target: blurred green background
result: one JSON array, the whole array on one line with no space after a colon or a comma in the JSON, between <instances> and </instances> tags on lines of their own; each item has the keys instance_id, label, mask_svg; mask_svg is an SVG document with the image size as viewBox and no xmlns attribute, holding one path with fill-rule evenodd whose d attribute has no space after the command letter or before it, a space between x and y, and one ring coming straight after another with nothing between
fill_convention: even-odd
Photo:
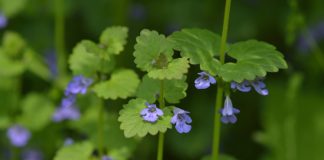
<instances>
[{"instance_id":1,"label":"blurred green background","mask_svg":"<svg viewBox=\"0 0 324 160\"><path fill-rule=\"evenodd\" d=\"M233 105L241 110L236 125L222 125L221 145L221 153L230 155L240 160L324 160L324 61L323 57L324 41L324 0L236 0L232 1L229 35L229 42L251 39L256 39L269 42L276 46L284 54L290 69L274 74L269 74L265 81L269 90L269 96L264 97L253 93L244 94L237 92L232 95ZM214 0L147 0L140 1L130 0L62 0L63 4L58 10L64 15L64 25L65 53L68 55L76 44L83 39L98 41L97 38L106 27L114 25L123 25L129 27L129 34L128 43L124 52L118 56L117 66L125 68L134 68L138 74L143 75L135 66L132 55L136 37L143 28L156 30L167 35L182 28L190 28L195 27L206 28L220 34L223 19L224 1ZM190 111L193 121L192 125L193 129L189 134L181 135L170 129L166 135L165 159L176 160L198 160L211 153L211 148L213 121L213 109L216 90L215 85L207 90L197 91L194 87L193 82L199 71L198 66L192 66L189 71L187 96L178 106ZM18 33L35 53L31 54L37 59L41 66L51 60L46 57L56 50L55 39L55 14L56 0L0 0L0 9L8 18L8 25L0 31L0 36L3 37L2 48L4 48L5 34L9 30ZM13 69L0 60L0 136L0 159L7 159L10 148L6 135L6 129L11 118L22 113L20 104L28 103L25 98L32 93L44 94L50 105L54 106L58 105L66 83L71 74L66 67L69 76L64 78L60 77L45 78L50 74L47 70L34 72L33 69L14 76L6 74L7 70ZM52 159L66 135L81 140L85 138L80 128L66 123L58 125L49 122L34 130L30 145L25 148L36 148L42 152L44 159ZM147 136L137 144L131 159L138 160L155 159L157 136ZM106 110L116 115L126 101L119 100L112 102L107 102ZM122 138L116 118L111 120L115 125L114 134ZM82 111L86 110L89 97L80 106ZM45 116L36 113L32 116ZM108 138L112 131L105 134ZM26 64L34 64L32 60ZM45 112L50 114L53 109Z\"/></svg>"}]
</instances>

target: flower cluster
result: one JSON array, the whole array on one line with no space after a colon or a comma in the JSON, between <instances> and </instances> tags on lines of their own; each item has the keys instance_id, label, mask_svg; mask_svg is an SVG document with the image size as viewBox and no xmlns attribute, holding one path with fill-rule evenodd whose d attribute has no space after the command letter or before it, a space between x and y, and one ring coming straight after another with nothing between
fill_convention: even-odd
<instances>
[{"instance_id":1,"label":"flower cluster","mask_svg":"<svg viewBox=\"0 0 324 160\"><path fill-rule=\"evenodd\" d=\"M42 152L41 152L38 150L33 149L33 150L30 149L25 151L22 153L22 160L42 160L43 158L43 156Z\"/></svg>"},{"instance_id":2,"label":"flower cluster","mask_svg":"<svg viewBox=\"0 0 324 160\"><path fill-rule=\"evenodd\" d=\"M85 94L87 90L88 87L92 84L93 80L82 76L75 76L69 83L65 91L65 95L66 97L62 99L60 107L57 108L52 118L54 122L60 122L64 120L75 120L79 119L80 115L80 113L79 109L75 106L76 96L78 94Z\"/></svg>"},{"instance_id":3,"label":"flower cluster","mask_svg":"<svg viewBox=\"0 0 324 160\"><path fill-rule=\"evenodd\" d=\"M261 95L268 95L268 91L265 84L261 79L257 78L256 80L252 81L248 81L246 80L240 83L234 82L231 83L231 87L232 89L236 89L242 92L247 92L251 91L251 87L253 87L257 93L258 92Z\"/></svg>"},{"instance_id":4,"label":"flower cluster","mask_svg":"<svg viewBox=\"0 0 324 160\"><path fill-rule=\"evenodd\" d=\"M192 121L188 114L189 112L186 111L179 108L175 107L173 111L174 114L172 118L171 119L171 124L175 124L175 126L176 130L180 133L187 133L191 130L191 126L189 125ZM162 110L156 107L156 104L152 104L146 103L144 104L148 107L142 110L140 114L142 116L143 120L148 122L153 123L157 121L159 117L163 116L164 114Z\"/></svg>"},{"instance_id":5,"label":"flower cluster","mask_svg":"<svg viewBox=\"0 0 324 160\"><path fill-rule=\"evenodd\" d=\"M263 83L262 78L256 78L255 80L251 81L245 80L241 83L233 82L230 85L231 89L238 90L242 92L250 92L253 87L255 91L260 94L264 96L268 95L269 93L264 82ZM224 109L223 107L220 111L221 116L222 114L221 121L226 124L229 123L236 123L237 119L238 118L234 115L237 114L241 111L233 107L231 100L229 96L226 96L224 104ZM204 89L208 88L212 84L216 84L216 79L207 73L205 72L201 72L197 74L200 75L194 82L197 89Z\"/></svg>"},{"instance_id":6,"label":"flower cluster","mask_svg":"<svg viewBox=\"0 0 324 160\"><path fill-rule=\"evenodd\" d=\"M20 125L12 125L7 131L7 136L9 139L12 145L17 147L21 147L25 146L28 142L31 136L31 133L25 128Z\"/></svg>"}]
</instances>

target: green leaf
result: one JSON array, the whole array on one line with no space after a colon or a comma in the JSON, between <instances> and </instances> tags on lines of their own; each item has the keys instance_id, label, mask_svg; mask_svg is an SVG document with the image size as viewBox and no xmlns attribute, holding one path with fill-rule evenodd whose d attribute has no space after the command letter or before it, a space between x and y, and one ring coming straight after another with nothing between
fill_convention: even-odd
<instances>
[{"instance_id":1,"label":"green leaf","mask_svg":"<svg viewBox=\"0 0 324 160\"><path fill-rule=\"evenodd\" d=\"M104 119L105 123L103 125L104 130L104 135L108 135L109 136L104 136L102 140L104 145L110 150L109 154L111 157L111 150L118 150L126 147L129 152L134 149L135 149L137 140L133 139L128 139L124 137L123 131L119 129L120 123L117 121L118 117L117 113L108 112L104 112ZM96 146L97 146L98 140L98 131L97 133L98 125L98 115L100 110L99 108L101 101L100 103L101 100L96 97L93 96L93 101L92 103L87 105L87 108L78 121L70 121L69 123L71 127L71 128L75 129L81 133L84 134L88 135L90 141ZM107 106L110 107L112 106Z\"/></svg>"},{"instance_id":2,"label":"green leaf","mask_svg":"<svg viewBox=\"0 0 324 160\"><path fill-rule=\"evenodd\" d=\"M123 69L113 73L112 72L111 79L97 84L93 87L94 92L98 95L98 97L104 98L107 99L111 99L116 100L114 99L120 98L124 99L135 94L137 88L140 82L140 81L137 75L134 71L127 69Z\"/></svg>"},{"instance_id":3,"label":"green leaf","mask_svg":"<svg viewBox=\"0 0 324 160\"><path fill-rule=\"evenodd\" d=\"M145 29L144 29L136 39L135 52L134 51L135 60L134 62L136 63L137 67L144 71L149 71L155 68L163 68L172 58L173 53L172 46L169 40L164 37L166 36L158 34L158 32Z\"/></svg>"},{"instance_id":4,"label":"green leaf","mask_svg":"<svg viewBox=\"0 0 324 160\"><path fill-rule=\"evenodd\" d=\"M280 69L286 69L287 65L282 55L279 51L278 52L274 46L264 42L253 40L249 40L247 41L239 42L231 45L228 55L237 60L236 64L231 62L224 64L221 68L219 72L219 76L220 76L226 81L232 81L241 82L244 80L253 80L257 77L262 77L266 76L267 72L276 72Z\"/></svg>"},{"instance_id":5,"label":"green leaf","mask_svg":"<svg viewBox=\"0 0 324 160\"><path fill-rule=\"evenodd\" d=\"M167 102L172 103L179 103L180 100L186 96L186 90L188 86L186 82L186 77L181 78L183 79L177 80L165 80L164 83L164 95ZM138 88L137 93L137 97L142 98L146 100L151 103L155 102L160 91L160 81L155 79L149 78L148 76L144 76L142 81Z\"/></svg>"},{"instance_id":6,"label":"green leaf","mask_svg":"<svg viewBox=\"0 0 324 160\"><path fill-rule=\"evenodd\" d=\"M51 122L51 118L54 111L54 105L44 96L39 94L31 93L23 100L22 105L22 113L21 117L18 118L18 121L23 125L32 130L33 130L37 131L42 129Z\"/></svg>"},{"instance_id":7,"label":"green leaf","mask_svg":"<svg viewBox=\"0 0 324 160\"><path fill-rule=\"evenodd\" d=\"M10 56L11 57L17 57L21 55L26 46L26 44L23 38L18 34L14 32L5 32L4 36L3 37L3 43L2 45L4 53Z\"/></svg>"},{"instance_id":8,"label":"green leaf","mask_svg":"<svg viewBox=\"0 0 324 160\"><path fill-rule=\"evenodd\" d=\"M182 56L189 58L191 64L199 64L201 69L208 72L213 75L216 75L221 65L218 59L213 57L217 56L220 49L220 37L214 33L204 29L184 29L173 33L169 38L174 44L174 49L180 51Z\"/></svg>"},{"instance_id":9,"label":"green leaf","mask_svg":"<svg viewBox=\"0 0 324 160\"><path fill-rule=\"evenodd\" d=\"M117 120L121 122L120 129L124 130L124 134L127 138L136 136L143 137L147 135L148 133L152 135L156 135L159 132L166 132L166 130L172 128L172 126L170 122L172 113L170 107L167 107L163 109L164 115L157 122L153 123L148 122L144 121L142 117L141 118L140 113L144 108L148 107L145 104L146 100L138 98L139 99L134 99L130 100L128 104L124 105L124 108L119 112L120 116Z\"/></svg>"},{"instance_id":10,"label":"green leaf","mask_svg":"<svg viewBox=\"0 0 324 160\"><path fill-rule=\"evenodd\" d=\"M0 50L0 77L12 77L20 75L25 71L25 65L19 61L15 60L11 60L10 58L5 55L4 54L2 50Z\"/></svg>"},{"instance_id":11,"label":"green leaf","mask_svg":"<svg viewBox=\"0 0 324 160\"><path fill-rule=\"evenodd\" d=\"M180 79L182 78L184 74L188 72L189 64L187 58L179 58L171 61L167 66L167 67L159 69L159 68L152 69L152 70L148 72L148 76L154 79L158 79L161 80L165 79L169 80L174 79Z\"/></svg>"},{"instance_id":12,"label":"green leaf","mask_svg":"<svg viewBox=\"0 0 324 160\"><path fill-rule=\"evenodd\" d=\"M0 3L1 8L1 12L4 13L5 16L10 17L11 17L19 13L26 5L27 0L1 0L1 5Z\"/></svg>"},{"instance_id":13,"label":"green leaf","mask_svg":"<svg viewBox=\"0 0 324 160\"><path fill-rule=\"evenodd\" d=\"M107 53L112 54L118 54L125 49L124 48L124 47L127 42L126 40L128 35L128 28L126 27L116 26L114 27L110 27L105 29L101 35L100 38L100 44L104 46L105 46Z\"/></svg>"},{"instance_id":14,"label":"green leaf","mask_svg":"<svg viewBox=\"0 0 324 160\"><path fill-rule=\"evenodd\" d=\"M62 147L56 154L54 160L88 160L91 155L94 148L91 143L86 141L86 142L72 144L72 145Z\"/></svg>"},{"instance_id":15,"label":"green leaf","mask_svg":"<svg viewBox=\"0 0 324 160\"><path fill-rule=\"evenodd\" d=\"M100 50L96 45L96 44L88 40L84 40L79 43L76 46L73 50L73 52L70 57L69 59L70 69L74 72L72 73L76 75L81 74L85 76L90 76L96 73L96 71L100 68L101 60L99 54L98 56L98 51L100 54Z\"/></svg>"},{"instance_id":16,"label":"green leaf","mask_svg":"<svg viewBox=\"0 0 324 160\"><path fill-rule=\"evenodd\" d=\"M23 60L27 69L36 75L40 77L45 80L48 80L50 77L50 72L47 66L44 62L33 50L29 49L28 48L24 54L24 58Z\"/></svg>"}]
</instances>

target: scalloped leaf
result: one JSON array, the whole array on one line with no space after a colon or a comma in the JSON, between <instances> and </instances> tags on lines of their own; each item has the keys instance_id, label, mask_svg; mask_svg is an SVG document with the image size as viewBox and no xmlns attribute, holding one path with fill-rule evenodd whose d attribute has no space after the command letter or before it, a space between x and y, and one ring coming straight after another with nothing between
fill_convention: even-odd
<instances>
[{"instance_id":1,"label":"scalloped leaf","mask_svg":"<svg viewBox=\"0 0 324 160\"><path fill-rule=\"evenodd\" d=\"M136 63L137 67L144 71L149 71L155 68L155 64L159 61L165 60L165 61L169 62L172 58L173 53L172 44L164 35L162 35L155 31L151 31L146 29L144 29L136 39L135 52L134 51L135 60L134 62ZM162 56L162 60L160 60L161 55L164 55Z\"/></svg>"},{"instance_id":2,"label":"scalloped leaf","mask_svg":"<svg viewBox=\"0 0 324 160\"><path fill-rule=\"evenodd\" d=\"M24 39L17 33L15 32L8 31L4 33L2 45L3 51L6 54L12 57L20 57L23 52L23 51L26 47L26 43Z\"/></svg>"},{"instance_id":3,"label":"scalloped leaf","mask_svg":"<svg viewBox=\"0 0 324 160\"><path fill-rule=\"evenodd\" d=\"M96 84L93 88L94 92L98 95L96 96L103 98L116 100L114 99L120 98L124 99L131 96L135 94L137 88L140 82L140 81L137 75L133 70L128 69L124 69L112 73L111 78L112 79Z\"/></svg>"},{"instance_id":4,"label":"scalloped leaf","mask_svg":"<svg viewBox=\"0 0 324 160\"><path fill-rule=\"evenodd\" d=\"M92 144L90 142L86 141L81 143L76 143L68 146L64 146L60 149L58 151L55 156L54 160L88 160L92 153L94 148Z\"/></svg>"},{"instance_id":5,"label":"scalloped leaf","mask_svg":"<svg viewBox=\"0 0 324 160\"><path fill-rule=\"evenodd\" d=\"M74 76L75 75L81 74L86 76L90 76L96 73L96 72L100 67L100 58L97 53L99 48L95 46L97 45L96 44L88 40L84 40L79 43L76 46L73 50L73 52L70 57L69 60L70 68L73 72Z\"/></svg>"},{"instance_id":6,"label":"scalloped leaf","mask_svg":"<svg viewBox=\"0 0 324 160\"><path fill-rule=\"evenodd\" d=\"M122 51L124 50L124 46L126 45L127 41L126 42L128 35L128 28L126 27L119 26L115 26L113 27L109 27L104 30L100 37L100 44L105 46L106 50L108 54L118 54Z\"/></svg>"},{"instance_id":7,"label":"scalloped leaf","mask_svg":"<svg viewBox=\"0 0 324 160\"><path fill-rule=\"evenodd\" d=\"M17 76L21 74L25 71L25 67L26 67L21 61L13 60L12 60L3 53L1 49L0 52L0 77L12 77Z\"/></svg>"},{"instance_id":8,"label":"scalloped leaf","mask_svg":"<svg viewBox=\"0 0 324 160\"><path fill-rule=\"evenodd\" d=\"M187 58L179 58L171 61L167 66L168 67L162 68L160 69L156 68L148 72L148 75L150 78L162 80L167 79L167 80L176 79L180 79L182 78L184 74L188 72L189 64Z\"/></svg>"},{"instance_id":9,"label":"scalloped leaf","mask_svg":"<svg viewBox=\"0 0 324 160\"><path fill-rule=\"evenodd\" d=\"M125 137L129 138L132 137L136 136L143 137L147 135L148 134L155 135L159 132L166 132L167 129L171 129L172 127L171 123L170 122L172 114L171 111L170 107L163 108L164 116L160 118L157 122L153 123L148 122L144 121L140 115L140 113L143 109L147 107L145 104L146 100L138 98L139 99L134 99L130 100L128 104L124 105L124 108L119 112L120 116L117 120L121 122L120 128L125 131L124 132Z\"/></svg>"},{"instance_id":10,"label":"scalloped leaf","mask_svg":"<svg viewBox=\"0 0 324 160\"><path fill-rule=\"evenodd\" d=\"M221 65L218 59L213 57L217 56L220 49L220 36L214 33L204 29L182 29L181 31L175 32L168 38L174 43L174 49L180 51L182 56L189 58L191 64L199 64L201 69L208 72L212 75L216 75Z\"/></svg>"},{"instance_id":11,"label":"scalloped leaf","mask_svg":"<svg viewBox=\"0 0 324 160\"><path fill-rule=\"evenodd\" d=\"M23 100L22 105L22 114L18 119L19 123L32 130L37 131L41 130L42 129L51 122L51 117L54 111L54 104L53 104L44 96L39 94L33 93L27 95L27 97ZM37 116L34 115L37 113Z\"/></svg>"},{"instance_id":12,"label":"scalloped leaf","mask_svg":"<svg viewBox=\"0 0 324 160\"><path fill-rule=\"evenodd\" d=\"M5 16L9 17L13 17L14 16L23 10L27 5L26 6L27 0L1 0L1 12L6 15Z\"/></svg>"},{"instance_id":13,"label":"scalloped leaf","mask_svg":"<svg viewBox=\"0 0 324 160\"><path fill-rule=\"evenodd\" d=\"M172 103L179 103L180 100L186 96L186 90L188 86L186 82L186 77L181 78L183 79L177 80L165 80L164 83L164 96L167 102ZM142 81L138 88L137 93L137 97L142 98L146 100L151 103L155 102L160 91L160 86L157 84L160 84L160 81L155 79L150 78L146 75L147 76L144 76Z\"/></svg>"},{"instance_id":14,"label":"scalloped leaf","mask_svg":"<svg viewBox=\"0 0 324 160\"><path fill-rule=\"evenodd\" d=\"M244 80L253 80L258 77L262 77L266 76L267 72L278 72L279 69L285 69L288 67L286 63L282 54L278 51L276 49L273 45L263 42L255 40L250 40L246 41L240 42L231 45L230 49L227 54L238 61L235 63L227 63L222 66L219 72L219 76L221 76L226 82L232 81L241 82Z\"/></svg>"}]
</instances>

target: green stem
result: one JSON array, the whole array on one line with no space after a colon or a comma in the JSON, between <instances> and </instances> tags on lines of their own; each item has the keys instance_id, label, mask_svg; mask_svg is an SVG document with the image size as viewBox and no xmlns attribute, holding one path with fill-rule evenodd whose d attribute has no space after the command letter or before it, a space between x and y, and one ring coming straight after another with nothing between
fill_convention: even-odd
<instances>
[{"instance_id":1,"label":"green stem","mask_svg":"<svg viewBox=\"0 0 324 160\"><path fill-rule=\"evenodd\" d=\"M220 128L221 124L220 122L220 118L219 109L220 111L222 104L223 106L223 100L224 88L222 79L218 79L218 86L216 95L216 101L214 113L214 122L213 141L212 156L212 160L216 160L218 159L219 151L219 146ZM231 0L226 0L224 15L223 27L221 40L220 53L220 61L223 65L225 61L225 54L226 44L228 31L230 12Z\"/></svg>"},{"instance_id":2,"label":"green stem","mask_svg":"<svg viewBox=\"0 0 324 160\"><path fill-rule=\"evenodd\" d=\"M104 110L102 102L101 104L99 104L98 121L98 147L99 157L101 158L104 154L103 144L104 140L104 133L103 135L104 129Z\"/></svg>"},{"instance_id":3,"label":"green stem","mask_svg":"<svg viewBox=\"0 0 324 160\"><path fill-rule=\"evenodd\" d=\"M164 146L163 148L164 144L164 133L161 133L160 131L158 141L157 160L163 160L163 150ZM163 80L159 81L161 82L160 85L160 92L159 101L160 107L162 110L165 106L164 97L164 82Z\"/></svg>"},{"instance_id":4,"label":"green stem","mask_svg":"<svg viewBox=\"0 0 324 160\"><path fill-rule=\"evenodd\" d=\"M66 74L67 63L66 62L65 48L64 33L64 0L54 0L55 6L55 45L58 63L59 77L64 77Z\"/></svg>"}]
</instances>

